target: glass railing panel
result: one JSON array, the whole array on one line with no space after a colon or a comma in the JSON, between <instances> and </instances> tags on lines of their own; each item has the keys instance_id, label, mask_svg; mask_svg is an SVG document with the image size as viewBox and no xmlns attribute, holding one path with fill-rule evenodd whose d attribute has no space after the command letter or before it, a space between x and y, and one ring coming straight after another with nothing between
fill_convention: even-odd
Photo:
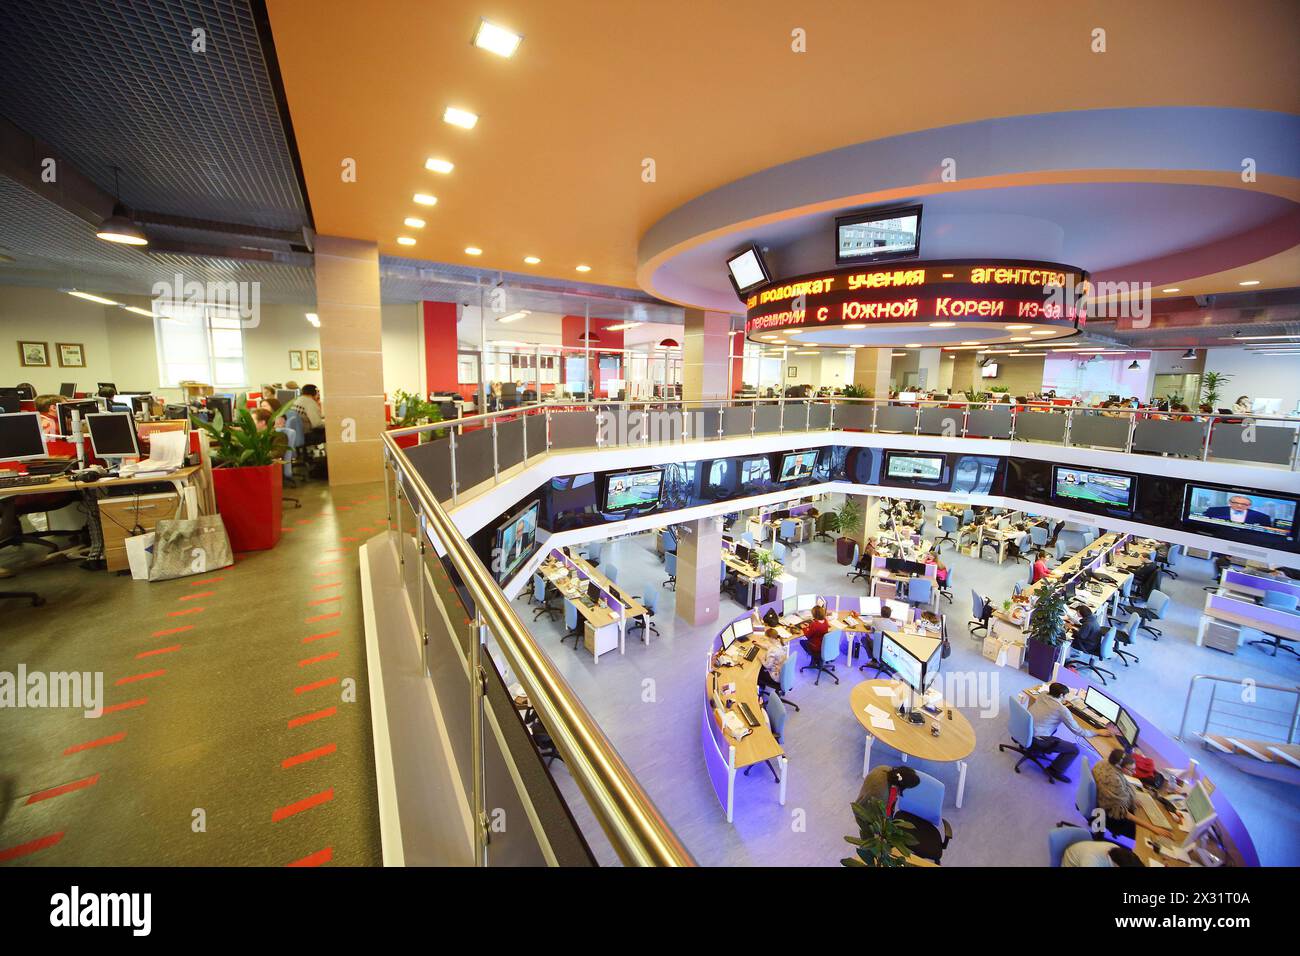
<instances>
[{"instance_id":1,"label":"glass railing panel","mask_svg":"<svg viewBox=\"0 0 1300 956\"><path fill-rule=\"evenodd\" d=\"M551 449L583 448L596 446L597 434L597 417L594 411L567 411L550 413Z\"/></svg>"},{"instance_id":2,"label":"glass railing panel","mask_svg":"<svg viewBox=\"0 0 1300 956\"><path fill-rule=\"evenodd\" d=\"M527 452L527 456L531 458L547 451L547 422L545 413L537 413L525 417L525 432Z\"/></svg>"},{"instance_id":3,"label":"glass railing panel","mask_svg":"<svg viewBox=\"0 0 1300 956\"><path fill-rule=\"evenodd\" d=\"M1074 445L1123 449L1127 447L1132 418L1127 414L1117 417L1111 417L1113 413L1082 411L1075 411L1070 430L1070 443Z\"/></svg>"},{"instance_id":4,"label":"glass railing panel","mask_svg":"<svg viewBox=\"0 0 1300 956\"><path fill-rule=\"evenodd\" d=\"M752 407L748 406L730 407L723 409L722 414L723 432L724 436L734 436L749 435L754 427L754 413Z\"/></svg>"},{"instance_id":5,"label":"glass railing panel","mask_svg":"<svg viewBox=\"0 0 1300 956\"><path fill-rule=\"evenodd\" d=\"M488 427L466 432L458 436L455 443L455 464L457 494L464 494L481 483L491 479L494 474L494 466L493 430Z\"/></svg>"},{"instance_id":6,"label":"glass railing panel","mask_svg":"<svg viewBox=\"0 0 1300 956\"><path fill-rule=\"evenodd\" d=\"M833 407L831 403L823 401L810 403L808 410L808 430L824 430L830 427Z\"/></svg>"},{"instance_id":7,"label":"glass railing panel","mask_svg":"<svg viewBox=\"0 0 1300 956\"><path fill-rule=\"evenodd\" d=\"M755 408L755 422L754 427L755 433L774 433L780 430L783 417L782 404L762 404ZM785 403L784 415L789 415L787 426L788 430L802 430L803 417L802 408L798 403Z\"/></svg>"},{"instance_id":8,"label":"glass railing panel","mask_svg":"<svg viewBox=\"0 0 1300 956\"><path fill-rule=\"evenodd\" d=\"M963 423L964 410L960 408L953 409L940 406L927 406L920 409L919 424L919 433L929 435L944 435L950 437L960 437Z\"/></svg>"},{"instance_id":9,"label":"glass railing panel","mask_svg":"<svg viewBox=\"0 0 1300 956\"><path fill-rule=\"evenodd\" d=\"M872 431L874 406L868 403L837 404L834 414L834 421L836 429L863 431Z\"/></svg>"},{"instance_id":10,"label":"glass railing panel","mask_svg":"<svg viewBox=\"0 0 1300 956\"><path fill-rule=\"evenodd\" d=\"M1133 450L1137 452L1172 455L1191 458L1201 458L1203 453L1207 426L1201 421L1189 422L1146 418L1138 421L1133 432Z\"/></svg>"},{"instance_id":11,"label":"glass railing panel","mask_svg":"<svg viewBox=\"0 0 1300 956\"><path fill-rule=\"evenodd\" d=\"M1289 464L1294 461L1295 453L1296 427L1288 425L1249 420L1241 423L1220 421L1215 421L1211 427L1210 446L1211 458L1269 464Z\"/></svg>"},{"instance_id":12,"label":"glass railing panel","mask_svg":"<svg viewBox=\"0 0 1300 956\"><path fill-rule=\"evenodd\" d=\"M516 416L510 419L499 422L497 426L496 443L496 459L498 472L502 472L524 460L524 421L522 416Z\"/></svg>"},{"instance_id":13,"label":"glass railing panel","mask_svg":"<svg viewBox=\"0 0 1300 956\"><path fill-rule=\"evenodd\" d=\"M1016 414L1015 421L1015 439L1019 441L1032 441L1063 444L1069 418L1065 413L1040 411L1030 409Z\"/></svg>"},{"instance_id":14,"label":"glass railing panel","mask_svg":"<svg viewBox=\"0 0 1300 956\"><path fill-rule=\"evenodd\" d=\"M889 432L911 434L915 432L917 417L917 410L915 406L909 405L882 405L877 407L875 430L879 432Z\"/></svg>"},{"instance_id":15,"label":"glass railing panel","mask_svg":"<svg viewBox=\"0 0 1300 956\"><path fill-rule=\"evenodd\" d=\"M1012 406L1002 405L983 408L972 408L967 415L966 436L996 439L1007 439L1011 435Z\"/></svg>"}]
</instances>

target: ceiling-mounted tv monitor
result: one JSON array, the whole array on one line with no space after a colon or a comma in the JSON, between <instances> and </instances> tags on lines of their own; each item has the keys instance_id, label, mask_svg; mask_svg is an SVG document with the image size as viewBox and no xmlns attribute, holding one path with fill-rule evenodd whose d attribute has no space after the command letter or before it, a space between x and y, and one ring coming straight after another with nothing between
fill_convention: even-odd
<instances>
[{"instance_id":1,"label":"ceiling-mounted tv monitor","mask_svg":"<svg viewBox=\"0 0 1300 956\"><path fill-rule=\"evenodd\" d=\"M919 253L922 206L916 205L873 210L836 218L836 260L838 264L856 264L916 257Z\"/></svg>"},{"instance_id":2,"label":"ceiling-mounted tv monitor","mask_svg":"<svg viewBox=\"0 0 1300 956\"><path fill-rule=\"evenodd\" d=\"M1295 537L1296 529L1297 498L1271 492L1262 493L1243 488L1197 484L1189 482L1186 486L1182 519L1185 523L1201 526L1195 529L1204 533L1263 543L1287 541Z\"/></svg>"},{"instance_id":3,"label":"ceiling-mounted tv monitor","mask_svg":"<svg viewBox=\"0 0 1300 956\"><path fill-rule=\"evenodd\" d=\"M611 474L606 479L602 511L617 512L648 509L659 505L664 471L660 469Z\"/></svg>"},{"instance_id":4,"label":"ceiling-mounted tv monitor","mask_svg":"<svg viewBox=\"0 0 1300 956\"><path fill-rule=\"evenodd\" d=\"M1066 507L1111 513L1132 514L1136 483L1133 475L1088 468L1055 465L1052 498Z\"/></svg>"},{"instance_id":5,"label":"ceiling-mounted tv monitor","mask_svg":"<svg viewBox=\"0 0 1300 956\"><path fill-rule=\"evenodd\" d=\"M936 455L904 454L889 452L886 459L886 475L889 479L906 481L933 482L942 481L947 456L940 454Z\"/></svg>"},{"instance_id":6,"label":"ceiling-mounted tv monitor","mask_svg":"<svg viewBox=\"0 0 1300 956\"><path fill-rule=\"evenodd\" d=\"M497 528L494 559L493 564L498 582L503 584L532 552L536 541L536 532L540 502L534 501Z\"/></svg>"},{"instance_id":7,"label":"ceiling-mounted tv monitor","mask_svg":"<svg viewBox=\"0 0 1300 956\"><path fill-rule=\"evenodd\" d=\"M994 362L988 362L981 367L981 377L990 379L998 377L999 365Z\"/></svg>"},{"instance_id":8,"label":"ceiling-mounted tv monitor","mask_svg":"<svg viewBox=\"0 0 1300 956\"><path fill-rule=\"evenodd\" d=\"M782 456L777 480L783 482L798 480L812 477L817 458L817 450L813 450L787 453Z\"/></svg>"},{"instance_id":9,"label":"ceiling-mounted tv monitor","mask_svg":"<svg viewBox=\"0 0 1300 956\"><path fill-rule=\"evenodd\" d=\"M756 246L752 245L726 259L728 276L737 294L742 296L755 289L767 284L771 281L770 273L760 251Z\"/></svg>"}]
</instances>

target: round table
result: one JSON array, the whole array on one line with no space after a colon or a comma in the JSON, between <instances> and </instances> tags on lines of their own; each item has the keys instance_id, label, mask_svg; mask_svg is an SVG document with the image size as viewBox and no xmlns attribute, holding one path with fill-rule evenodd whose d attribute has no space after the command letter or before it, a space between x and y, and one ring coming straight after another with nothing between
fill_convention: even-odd
<instances>
[{"instance_id":1,"label":"round table","mask_svg":"<svg viewBox=\"0 0 1300 956\"><path fill-rule=\"evenodd\" d=\"M851 689L849 706L866 733L862 774L865 779L868 772L871 749L876 739L900 752L905 762L909 755L918 759L937 762L956 762L958 769L958 784L955 804L958 809L962 806L967 767L966 758L974 751L975 733L969 721L960 711L943 701L938 717L921 710L922 724L914 724L899 716L897 706L910 692L906 684L896 680L876 679L863 681ZM874 727L866 707L870 704L888 713L894 725L892 730ZM876 688L889 688L895 698L878 694ZM941 732L938 737L931 735L930 728L937 723ZM951 708L952 720L948 719L947 712Z\"/></svg>"}]
</instances>

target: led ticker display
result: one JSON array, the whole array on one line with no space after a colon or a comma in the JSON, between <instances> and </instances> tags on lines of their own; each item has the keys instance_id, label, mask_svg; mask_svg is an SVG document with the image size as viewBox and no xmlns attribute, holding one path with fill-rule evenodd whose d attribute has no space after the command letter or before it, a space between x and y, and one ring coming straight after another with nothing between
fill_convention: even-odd
<instances>
[{"instance_id":1,"label":"led ticker display","mask_svg":"<svg viewBox=\"0 0 1300 956\"><path fill-rule=\"evenodd\" d=\"M1088 289L1086 274L1076 268L1049 263L1022 261L977 261L964 260L839 269L772 283L748 295L746 333L837 327L850 324L901 323L941 320L987 322L1024 322L1078 328L1087 320L1082 298Z\"/></svg>"}]
</instances>

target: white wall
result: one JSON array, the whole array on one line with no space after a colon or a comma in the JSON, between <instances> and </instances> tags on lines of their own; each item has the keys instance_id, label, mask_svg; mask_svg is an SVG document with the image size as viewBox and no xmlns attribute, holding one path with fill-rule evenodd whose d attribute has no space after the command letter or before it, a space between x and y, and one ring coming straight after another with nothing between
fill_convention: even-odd
<instances>
[{"instance_id":1,"label":"white wall","mask_svg":"<svg viewBox=\"0 0 1300 956\"><path fill-rule=\"evenodd\" d=\"M83 388L98 381L112 381L113 370L107 329L104 320L105 307L52 290L20 287L0 287L0 383L7 386L29 381L39 394L57 393L62 382L73 381ZM19 340L44 342L48 345L50 368L22 367L17 344ZM58 366L56 342L83 344L86 368L64 369ZM147 325L150 320L137 317Z\"/></svg>"},{"instance_id":2,"label":"white wall","mask_svg":"<svg viewBox=\"0 0 1300 956\"><path fill-rule=\"evenodd\" d=\"M1204 371L1231 375L1230 380L1220 390L1219 407L1231 407L1239 395L1248 395L1251 399L1268 398L1281 399L1281 414L1293 413L1300 402L1300 357L1288 355L1257 355L1240 348L1207 349Z\"/></svg>"},{"instance_id":3,"label":"white wall","mask_svg":"<svg viewBox=\"0 0 1300 956\"><path fill-rule=\"evenodd\" d=\"M385 392L390 395L397 390L423 393L425 388L420 309L419 303L385 305L381 307L383 366ZM432 343L435 348L452 347L452 343Z\"/></svg>"}]
</instances>

